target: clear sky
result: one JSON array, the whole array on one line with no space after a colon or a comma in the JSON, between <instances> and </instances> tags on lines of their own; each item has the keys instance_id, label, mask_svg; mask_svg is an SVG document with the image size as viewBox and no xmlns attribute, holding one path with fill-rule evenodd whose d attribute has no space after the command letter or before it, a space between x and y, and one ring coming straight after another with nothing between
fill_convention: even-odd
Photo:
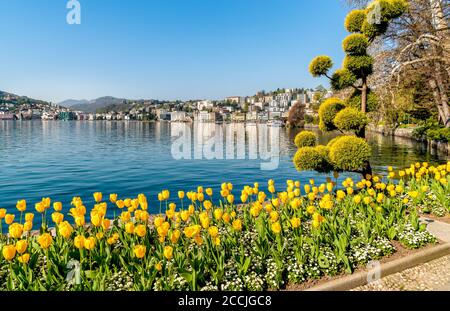
<instances>
[{"instance_id":1,"label":"clear sky","mask_svg":"<svg viewBox=\"0 0 450 311\"><path fill-rule=\"evenodd\" d=\"M56 102L66 99L91 99L108 95L127 98L182 99L219 99L233 95L251 95L261 89L270 90L280 87L315 87L320 84L328 85L325 80L311 78L307 70L310 60L316 55L327 54L333 57L336 67L341 64L343 56L341 42L346 34L343 23L348 7L340 0L81 0L81 25L66 24L67 0L0 0L0 90Z\"/></svg>"}]
</instances>

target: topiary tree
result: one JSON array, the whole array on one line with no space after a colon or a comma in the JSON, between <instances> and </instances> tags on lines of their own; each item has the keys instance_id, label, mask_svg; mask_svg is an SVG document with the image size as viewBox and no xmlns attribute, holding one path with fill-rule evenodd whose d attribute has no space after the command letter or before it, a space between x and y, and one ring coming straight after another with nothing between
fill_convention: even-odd
<instances>
[{"instance_id":1,"label":"topiary tree","mask_svg":"<svg viewBox=\"0 0 450 311\"><path fill-rule=\"evenodd\" d=\"M368 54L367 50L376 38L382 35L386 32L390 22L394 19L402 15L408 8L408 2L405 0L376 0L367 6L365 10L355 10L350 12L345 19L345 27L351 34L343 40L342 47L346 54L342 68L337 70L330 77L329 72L333 65L331 58L327 56L317 56L311 63L309 68L310 72L314 77L325 76L331 80L331 85L334 90L340 90L351 87L360 92L360 107L362 112L366 113L369 89L368 82L368 77L372 74L374 61L373 57Z\"/></svg>"},{"instance_id":2,"label":"topiary tree","mask_svg":"<svg viewBox=\"0 0 450 311\"><path fill-rule=\"evenodd\" d=\"M351 33L343 40L342 47L346 54L342 67L330 75L329 72L333 66L332 58L324 55L316 57L310 64L309 70L313 77L325 76L330 79L333 90L340 90L353 87L355 91L350 98L345 101L335 98L328 99L319 107L319 128L323 131L329 131L338 130L342 132L354 132L355 136L341 136L332 140L325 146L306 146L302 144L298 145L299 149L293 159L295 165L298 170L315 170L320 172L339 171L346 171L359 172L365 177L373 174L369 162L371 154L370 147L365 139L365 129L369 121L366 112L375 110L377 105L376 97L370 90L368 83L368 77L373 73L374 58L368 54L368 49L375 39L385 33L391 21L400 16L408 9L408 2L404 0L375 0L363 10L355 10L350 12L345 19L345 28ZM306 136L310 137L309 134L302 134Z\"/></svg>"},{"instance_id":3,"label":"topiary tree","mask_svg":"<svg viewBox=\"0 0 450 311\"><path fill-rule=\"evenodd\" d=\"M312 147L316 146L317 141L317 137L313 132L309 131L303 131L299 133L296 136L294 141L296 146L299 148L304 147Z\"/></svg>"}]
</instances>

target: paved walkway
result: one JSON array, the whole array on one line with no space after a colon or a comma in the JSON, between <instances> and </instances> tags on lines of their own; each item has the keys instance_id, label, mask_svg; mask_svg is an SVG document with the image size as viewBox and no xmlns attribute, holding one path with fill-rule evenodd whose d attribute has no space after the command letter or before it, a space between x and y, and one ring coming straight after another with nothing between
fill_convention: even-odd
<instances>
[{"instance_id":1,"label":"paved walkway","mask_svg":"<svg viewBox=\"0 0 450 311\"><path fill-rule=\"evenodd\" d=\"M375 282L353 289L353 291L450 291L450 255L426 263L383 278ZM450 224L432 220L426 218L422 218L422 221L428 223L428 231L444 242L450 243Z\"/></svg>"}]
</instances>

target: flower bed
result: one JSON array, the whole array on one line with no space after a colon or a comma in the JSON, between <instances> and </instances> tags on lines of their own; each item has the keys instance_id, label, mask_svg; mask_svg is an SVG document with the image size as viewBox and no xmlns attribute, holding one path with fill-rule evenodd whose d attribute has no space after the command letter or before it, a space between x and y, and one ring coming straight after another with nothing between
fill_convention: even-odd
<instances>
[{"instance_id":1,"label":"flower bed","mask_svg":"<svg viewBox=\"0 0 450 311\"><path fill-rule=\"evenodd\" d=\"M117 200L117 195L110 195L110 209L120 210L120 216L110 220L105 217L108 207L100 192L93 195L97 203L88 214L81 198L74 198L68 215L61 214L62 204L58 202L53 203L52 221L55 225L54 235L49 231L46 217L50 213L51 201L48 197L34 206L44 222L39 235L31 235L35 214L26 213L27 201L19 201L16 207L22 215L18 222L5 210L0 210L0 223L8 226L8 234L0 235L0 290L257 290L280 289L286 286L345 272L350 273L357 267L374 259L380 259L396 251L394 245L399 242L406 248L416 249L437 241L419 221L418 213L426 207L430 198L448 209L450 162L440 166L430 166L426 163L413 165L405 171L395 172L391 170L388 177L375 176L369 180L354 181L348 178L338 185L329 179L327 184L315 185L313 180L302 186L298 181L287 181L287 188L277 192L272 180L268 182L267 191L262 191L257 183L240 190L240 202L235 202L232 183L221 184L220 197L214 205L213 189L200 187L194 191L177 193L178 198L172 199L168 190L162 191L158 197L166 213L153 217L149 216L146 196L140 195L134 199ZM89 216L90 226L85 224Z\"/></svg>"}]
</instances>

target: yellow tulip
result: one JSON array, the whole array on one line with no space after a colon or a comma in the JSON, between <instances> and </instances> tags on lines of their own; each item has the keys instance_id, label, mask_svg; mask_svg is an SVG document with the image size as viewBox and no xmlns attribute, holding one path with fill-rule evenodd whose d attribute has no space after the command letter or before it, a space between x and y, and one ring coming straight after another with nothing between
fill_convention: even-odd
<instances>
[{"instance_id":1,"label":"yellow tulip","mask_svg":"<svg viewBox=\"0 0 450 311\"><path fill-rule=\"evenodd\" d=\"M0 220L4 218L5 218L7 211L6 209L0 209Z\"/></svg>"},{"instance_id":2,"label":"yellow tulip","mask_svg":"<svg viewBox=\"0 0 450 311\"><path fill-rule=\"evenodd\" d=\"M155 269L160 272L161 270L162 272L162 266L161 262L155 264Z\"/></svg>"},{"instance_id":3,"label":"yellow tulip","mask_svg":"<svg viewBox=\"0 0 450 311\"><path fill-rule=\"evenodd\" d=\"M102 200L102 193L100 192L95 192L93 195L94 198L97 203L101 202Z\"/></svg>"},{"instance_id":4,"label":"yellow tulip","mask_svg":"<svg viewBox=\"0 0 450 311\"><path fill-rule=\"evenodd\" d=\"M53 209L57 212L63 211L62 210L62 203L60 202L54 202L53 205Z\"/></svg>"},{"instance_id":5,"label":"yellow tulip","mask_svg":"<svg viewBox=\"0 0 450 311\"><path fill-rule=\"evenodd\" d=\"M220 221L222 218L223 213L222 209L215 209L214 212L214 218L218 221Z\"/></svg>"},{"instance_id":6,"label":"yellow tulip","mask_svg":"<svg viewBox=\"0 0 450 311\"><path fill-rule=\"evenodd\" d=\"M30 232L32 229L33 225L32 221L26 221L24 224L23 230L25 231L23 232Z\"/></svg>"},{"instance_id":7,"label":"yellow tulip","mask_svg":"<svg viewBox=\"0 0 450 311\"><path fill-rule=\"evenodd\" d=\"M54 223L58 225L59 224L63 221L64 217L64 215L63 214L58 212L53 212L51 216Z\"/></svg>"},{"instance_id":8,"label":"yellow tulip","mask_svg":"<svg viewBox=\"0 0 450 311\"><path fill-rule=\"evenodd\" d=\"M129 222L125 224L125 229L126 233L131 234L135 233L134 232L134 228L135 230L134 224L131 222Z\"/></svg>"},{"instance_id":9,"label":"yellow tulip","mask_svg":"<svg viewBox=\"0 0 450 311\"><path fill-rule=\"evenodd\" d=\"M208 196L212 196L213 195L213 191L212 188L208 188L206 189L206 193Z\"/></svg>"},{"instance_id":10,"label":"yellow tulip","mask_svg":"<svg viewBox=\"0 0 450 311\"><path fill-rule=\"evenodd\" d=\"M228 213L224 213L222 216L222 220L226 223L229 223L231 219L231 217Z\"/></svg>"},{"instance_id":11,"label":"yellow tulip","mask_svg":"<svg viewBox=\"0 0 450 311\"><path fill-rule=\"evenodd\" d=\"M96 239L94 237L91 237L84 239L84 247L85 249L90 251L91 250L95 248L96 243Z\"/></svg>"},{"instance_id":12,"label":"yellow tulip","mask_svg":"<svg viewBox=\"0 0 450 311\"><path fill-rule=\"evenodd\" d=\"M131 218L131 213L127 211L126 212L122 212L120 218L123 223L129 222Z\"/></svg>"},{"instance_id":13,"label":"yellow tulip","mask_svg":"<svg viewBox=\"0 0 450 311\"><path fill-rule=\"evenodd\" d=\"M29 262L30 258L30 254L26 253L28 254L22 254L24 255L20 256L17 258L19 262L23 264L27 264Z\"/></svg>"},{"instance_id":14,"label":"yellow tulip","mask_svg":"<svg viewBox=\"0 0 450 311\"><path fill-rule=\"evenodd\" d=\"M154 222L155 227L159 227L160 226L164 223L165 219L164 217L158 216L159 217L155 217Z\"/></svg>"},{"instance_id":15,"label":"yellow tulip","mask_svg":"<svg viewBox=\"0 0 450 311\"><path fill-rule=\"evenodd\" d=\"M35 204L35 208L37 212L42 213L45 211L45 205L41 202Z\"/></svg>"},{"instance_id":16,"label":"yellow tulip","mask_svg":"<svg viewBox=\"0 0 450 311\"><path fill-rule=\"evenodd\" d=\"M66 221L64 222L62 222L58 227L59 234L65 238L69 238L73 231L73 229L71 225Z\"/></svg>"},{"instance_id":17,"label":"yellow tulip","mask_svg":"<svg viewBox=\"0 0 450 311\"><path fill-rule=\"evenodd\" d=\"M173 248L170 246L165 246L163 252L164 256L167 260L171 260L173 257Z\"/></svg>"},{"instance_id":18,"label":"yellow tulip","mask_svg":"<svg viewBox=\"0 0 450 311\"><path fill-rule=\"evenodd\" d=\"M118 200L117 199L116 204L119 209L123 209L125 206L125 202L122 200Z\"/></svg>"},{"instance_id":19,"label":"yellow tulip","mask_svg":"<svg viewBox=\"0 0 450 311\"><path fill-rule=\"evenodd\" d=\"M19 200L21 201L17 201L16 207L18 211L23 212L26 210L26 201L24 200Z\"/></svg>"},{"instance_id":20,"label":"yellow tulip","mask_svg":"<svg viewBox=\"0 0 450 311\"><path fill-rule=\"evenodd\" d=\"M307 209L308 214L312 214L311 215L315 212L315 207L313 206L308 206Z\"/></svg>"},{"instance_id":21,"label":"yellow tulip","mask_svg":"<svg viewBox=\"0 0 450 311\"><path fill-rule=\"evenodd\" d=\"M212 205L211 201L207 200L203 202L204 207L206 210L210 210L212 208L213 204Z\"/></svg>"},{"instance_id":22,"label":"yellow tulip","mask_svg":"<svg viewBox=\"0 0 450 311\"><path fill-rule=\"evenodd\" d=\"M27 213L25 216L25 221L31 221L31 223L34 219L34 214L32 213Z\"/></svg>"},{"instance_id":23,"label":"yellow tulip","mask_svg":"<svg viewBox=\"0 0 450 311\"><path fill-rule=\"evenodd\" d=\"M270 214L270 218L272 222L274 222L278 221L279 217L279 215L277 211L272 211Z\"/></svg>"},{"instance_id":24,"label":"yellow tulip","mask_svg":"<svg viewBox=\"0 0 450 311\"><path fill-rule=\"evenodd\" d=\"M172 243L175 244L177 243L180 237L181 233L179 230L175 230L171 233L170 238Z\"/></svg>"},{"instance_id":25,"label":"yellow tulip","mask_svg":"<svg viewBox=\"0 0 450 311\"><path fill-rule=\"evenodd\" d=\"M146 226L141 224L141 225L136 226L135 230L134 228L134 233L140 237L141 237L141 238L145 236L147 232L146 227Z\"/></svg>"},{"instance_id":26,"label":"yellow tulip","mask_svg":"<svg viewBox=\"0 0 450 311\"><path fill-rule=\"evenodd\" d=\"M248 195L246 194L242 194L240 198L242 203L245 203L248 199Z\"/></svg>"},{"instance_id":27,"label":"yellow tulip","mask_svg":"<svg viewBox=\"0 0 450 311\"><path fill-rule=\"evenodd\" d=\"M20 254L22 254L26 252L28 245L28 244L27 240L21 240L17 242L15 248L16 246L16 251Z\"/></svg>"},{"instance_id":28,"label":"yellow tulip","mask_svg":"<svg viewBox=\"0 0 450 311\"><path fill-rule=\"evenodd\" d=\"M16 247L13 245L5 245L7 246L3 246L2 253L3 256L5 260L10 261L15 257L16 253Z\"/></svg>"},{"instance_id":29,"label":"yellow tulip","mask_svg":"<svg viewBox=\"0 0 450 311\"><path fill-rule=\"evenodd\" d=\"M354 203L359 204L361 201L362 200L360 196L358 195L356 195L353 200L354 200Z\"/></svg>"},{"instance_id":30,"label":"yellow tulip","mask_svg":"<svg viewBox=\"0 0 450 311\"><path fill-rule=\"evenodd\" d=\"M272 185L271 184L268 188L268 191L273 194L274 192L275 194L275 190L276 191L274 186Z\"/></svg>"},{"instance_id":31,"label":"yellow tulip","mask_svg":"<svg viewBox=\"0 0 450 311\"><path fill-rule=\"evenodd\" d=\"M10 225L9 230L9 235L13 238L17 239L21 237L23 233L23 225L16 223L14 223Z\"/></svg>"},{"instance_id":32,"label":"yellow tulip","mask_svg":"<svg viewBox=\"0 0 450 311\"><path fill-rule=\"evenodd\" d=\"M212 238L218 237L217 236L219 232L218 228L215 226L211 226L208 230L208 232Z\"/></svg>"},{"instance_id":33,"label":"yellow tulip","mask_svg":"<svg viewBox=\"0 0 450 311\"><path fill-rule=\"evenodd\" d=\"M279 234L281 231L281 226L279 222L276 222L272 224L271 227L272 232L276 233L274 234Z\"/></svg>"},{"instance_id":34,"label":"yellow tulip","mask_svg":"<svg viewBox=\"0 0 450 311\"><path fill-rule=\"evenodd\" d=\"M38 242L40 245L42 249L48 249L52 243L53 239L52 237L49 233L45 233L38 237Z\"/></svg>"},{"instance_id":35,"label":"yellow tulip","mask_svg":"<svg viewBox=\"0 0 450 311\"><path fill-rule=\"evenodd\" d=\"M74 238L74 246L78 249L82 249L84 248L84 244L85 240L84 236L79 235Z\"/></svg>"},{"instance_id":36,"label":"yellow tulip","mask_svg":"<svg viewBox=\"0 0 450 311\"><path fill-rule=\"evenodd\" d=\"M114 204L115 203L116 203L118 195L116 194L110 194L109 199L110 197L110 202Z\"/></svg>"},{"instance_id":37,"label":"yellow tulip","mask_svg":"<svg viewBox=\"0 0 450 311\"><path fill-rule=\"evenodd\" d=\"M237 231L241 231L242 229L242 223L240 219L237 219L233 221L232 225L233 229Z\"/></svg>"},{"instance_id":38,"label":"yellow tulip","mask_svg":"<svg viewBox=\"0 0 450 311\"><path fill-rule=\"evenodd\" d=\"M295 217L290 220L290 221L293 228L297 228L300 227L301 223L301 222L300 218Z\"/></svg>"},{"instance_id":39,"label":"yellow tulip","mask_svg":"<svg viewBox=\"0 0 450 311\"><path fill-rule=\"evenodd\" d=\"M234 195L231 194L227 196L227 200L229 204L233 204L234 200Z\"/></svg>"},{"instance_id":40,"label":"yellow tulip","mask_svg":"<svg viewBox=\"0 0 450 311\"><path fill-rule=\"evenodd\" d=\"M102 225L103 230L108 230L110 228L111 222L110 220L105 218L104 220L103 218Z\"/></svg>"}]
</instances>

